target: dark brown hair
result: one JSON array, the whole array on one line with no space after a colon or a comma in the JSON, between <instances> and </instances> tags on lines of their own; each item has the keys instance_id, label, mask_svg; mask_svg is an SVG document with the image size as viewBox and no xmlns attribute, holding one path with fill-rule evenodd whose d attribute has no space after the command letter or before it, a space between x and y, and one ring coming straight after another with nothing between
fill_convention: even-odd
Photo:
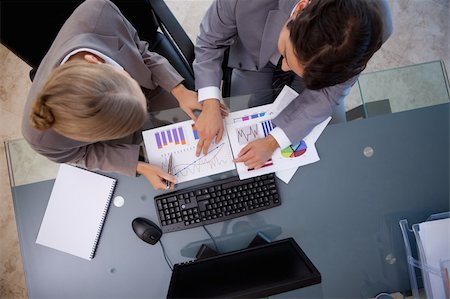
<instances>
[{"instance_id":1,"label":"dark brown hair","mask_svg":"<svg viewBox=\"0 0 450 299\"><path fill-rule=\"evenodd\" d=\"M320 89L342 83L355 76L364 70L368 61L376 51L380 48L382 41L383 24L379 8L373 1L367 0L312 0L310 4L286 25L290 31L290 40L293 44L295 54L304 67L303 78L308 89Z\"/></svg>"}]
</instances>

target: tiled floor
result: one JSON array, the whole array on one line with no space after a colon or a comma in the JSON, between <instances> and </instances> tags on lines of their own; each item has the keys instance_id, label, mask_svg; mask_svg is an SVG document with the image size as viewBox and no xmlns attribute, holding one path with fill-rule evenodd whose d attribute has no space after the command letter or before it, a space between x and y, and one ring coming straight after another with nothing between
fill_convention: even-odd
<instances>
[{"instance_id":1,"label":"tiled floor","mask_svg":"<svg viewBox=\"0 0 450 299\"><path fill-rule=\"evenodd\" d=\"M1 143L0 148L0 220L0 298L27 298L27 292L25 287L22 262L19 250L18 238L15 221L3 141L21 138L20 127L23 106L30 84L28 77L28 72L30 68L2 45L0 45L0 64L2 72L0 74L0 117L1 121L0 132ZM450 63L450 15L449 0L390 0L394 24L394 34L370 62L364 73L435 60L443 60L448 70ZM197 33L199 20L212 0L165 0L193 41ZM41 167L40 161L25 161L22 168L23 179L28 180L26 175L28 169ZM353 90L346 104L347 109L353 108L359 104L357 100L351 100L358 97Z\"/></svg>"}]
</instances>

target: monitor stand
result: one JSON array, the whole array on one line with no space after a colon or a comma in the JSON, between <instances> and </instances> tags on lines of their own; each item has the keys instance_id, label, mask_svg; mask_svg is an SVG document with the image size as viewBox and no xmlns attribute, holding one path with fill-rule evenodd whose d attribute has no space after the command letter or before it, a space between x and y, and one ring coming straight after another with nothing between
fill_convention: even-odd
<instances>
[{"instance_id":1,"label":"monitor stand","mask_svg":"<svg viewBox=\"0 0 450 299\"><path fill-rule=\"evenodd\" d=\"M215 250L211 248L204 244L202 244L197 253L196 256L197 259L202 259L212 257L219 255ZM271 242L269 238L261 232L258 232L254 238L249 244L246 248L251 248L253 247L267 244Z\"/></svg>"},{"instance_id":2,"label":"monitor stand","mask_svg":"<svg viewBox=\"0 0 450 299\"><path fill-rule=\"evenodd\" d=\"M256 236L254 238L249 244L247 247L248 248L249 248L253 247L267 244L271 242L271 240L265 235L261 232L258 232Z\"/></svg>"},{"instance_id":3,"label":"monitor stand","mask_svg":"<svg viewBox=\"0 0 450 299\"><path fill-rule=\"evenodd\" d=\"M202 259L212 257L219 255L214 249L211 249L211 248L204 244L202 244L198 251L196 255L197 260Z\"/></svg>"}]
</instances>

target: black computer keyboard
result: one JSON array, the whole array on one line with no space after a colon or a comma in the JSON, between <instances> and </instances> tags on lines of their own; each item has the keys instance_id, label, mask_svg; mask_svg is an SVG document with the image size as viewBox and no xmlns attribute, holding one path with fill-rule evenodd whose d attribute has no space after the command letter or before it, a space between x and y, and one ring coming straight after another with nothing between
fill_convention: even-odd
<instances>
[{"instance_id":1,"label":"black computer keyboard","mask_svg":"<svg viewBox=\"0 0 450 299\"><path fill-rule=\"evenodd\" d=\"M155 197L155 203L158 215L163 232L172 232L191 228L223 221L250 214L277 206L281 204L275 180L274 173L267 175L241 180L237 176L200 185L160 195Z\"/></svg>"}]
</instances>

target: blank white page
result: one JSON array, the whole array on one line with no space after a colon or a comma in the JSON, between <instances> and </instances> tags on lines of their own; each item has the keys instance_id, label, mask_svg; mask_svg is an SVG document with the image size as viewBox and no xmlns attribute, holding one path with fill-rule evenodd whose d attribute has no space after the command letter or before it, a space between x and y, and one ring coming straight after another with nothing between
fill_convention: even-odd
<instances>
[{"instance_id":1,"label":"blank white page","mask_svg":"<svg viewBox=\"0 0 450 299\"><path fill-rule=\"evenodd\" d=\"M109 205L110 200L115 186L116 180L100 174L66 164L61 164L56 178L37 238L36 243L43 245L89 260L93 258L97 243Z\"/></svg>"},{"instance_id":2,"label":"blank white page","mask_svg":"<svg viewBox=\"0 0 450 299\"><path fill-rule=\"evenodd\" d=\"M440 261L445 260L450 258L450 218L443 219L423 222L419 224L419 233L425 257L425 262L430 266L440 270ZM429 272L430 281L432 294L432 298L446 298L445 295L444 284L442 278Z\"/></svg>"}]
</instances>

